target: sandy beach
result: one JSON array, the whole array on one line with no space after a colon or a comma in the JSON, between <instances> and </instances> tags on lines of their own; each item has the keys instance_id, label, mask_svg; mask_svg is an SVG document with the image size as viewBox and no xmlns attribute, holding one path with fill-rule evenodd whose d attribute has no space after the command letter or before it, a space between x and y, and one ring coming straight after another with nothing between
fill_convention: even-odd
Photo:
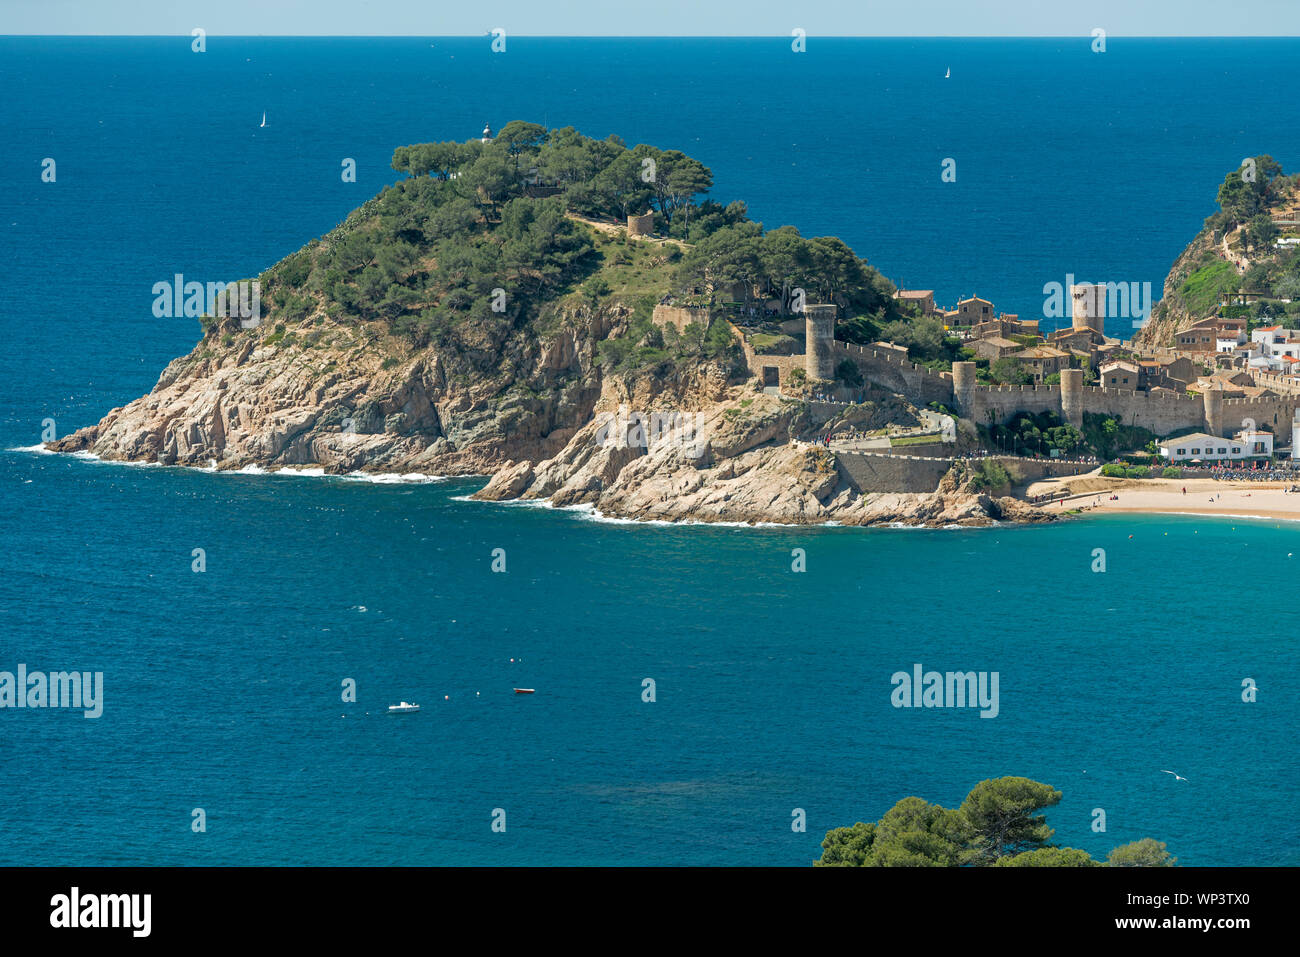
<instances>
[{"instance_id":1,"label":"sandy beach","mask_svg":"<svg viewBox=\"0 0 1300 957\"><path fill-rule=\"evenodd\" d=\"M1134 512L1174 514L1190 514L1300 521L1300 493L1287 492L1290 482L1217 481L1210 479L1125 479L1105 478L1095 473L1082 476L1061 478L1034 483L1028 489L1029 497L1046 494L1055 496L1053 500L1038 507L1057 513L1078 510L1087 513Z\"/></svg>"}]
</instances>

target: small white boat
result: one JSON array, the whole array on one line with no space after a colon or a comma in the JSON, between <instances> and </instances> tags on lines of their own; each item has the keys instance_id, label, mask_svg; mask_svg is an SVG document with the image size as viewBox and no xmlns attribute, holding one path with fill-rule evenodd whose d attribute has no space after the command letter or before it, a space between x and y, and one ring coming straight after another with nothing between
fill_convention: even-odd
<instances>
[{"instance_id":1,"label":"small white boat","mask_svg":"<svg viewBox=\"0 0 1300 957\"><path fill-rule=\"evenodd\" d=\"M950 68L947 68L945 75L945 78L950 78Z\"/></svg>"},{"instance_id":2,"label":"small white boat","mask_svg":"<svg viewBox=\"0 0 1300 957\"><path fill-rule=\"evenodd\" d=\"M259 127L264 128L266 125L266 115L265 111L263 112L262 121Z\"/></svg>"},{"instance_id":3,"label":"small white boat","mask_svg":"<svg viewBox=\"0 0 1300 957\"><path fill-rule=\"evenodd\" d=\"M401 701L400 704L388 706L388 713L394 713L415 712L421 710L418 704Z\"/></svg>"}]
</instances>

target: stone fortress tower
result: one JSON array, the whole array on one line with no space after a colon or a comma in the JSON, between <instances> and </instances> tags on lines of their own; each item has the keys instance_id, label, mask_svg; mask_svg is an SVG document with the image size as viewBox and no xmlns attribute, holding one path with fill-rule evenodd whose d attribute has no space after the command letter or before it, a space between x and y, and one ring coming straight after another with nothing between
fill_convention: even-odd
<instances>
[{"instance_id":1,"label":"stone fortress tower","mask_svg":"<svg viewBox=\"0 0 1300 957\"><path fill-rule=\"evenodd\" d=\"M1076 330L1089 329L1104 334L1104 325L1107 293L1105 285L1089 284L1075 284L1070 287L1071 303L1072 329Z\"/></svg>"},{"instance_id":2,"label":"stone fortress tower","mask_svg":"<svg viewBox=\"0 0 1300 957\"><path fill-rule=\"evenodd\" d=\"M807 378L812 381L829 381L834 379L834 335L837 307L833 304L808 304L804 306L806 339L805 370Z\"/></svg>"},{"instance_id":3,"label":"stone fortress tower","mask_svg":"<svg viewBox=\"0 0 1300 957\"><path fill-rule=\"evenodd\" d=\"M960 414L968 418L973 418L975 389L976 385L976 363L971 361L953 361L952 366L954 393L954 398Z\"/></svg>"},{"instance_id":4,"label":"stone fortress tower","mask_svg":"<svg viewBox=\"0 0 1300 957\"><path fill-rule=\"evenodd\" d=\"M1084 385L1084 374L1082 369L1069 368L1060 370L1061 407L1062 417L1066 423L1078 429L1082 429L1083 425L1084 399L1083 391Z\"/></svg>"},{"instance_id":5,"label":"stone fortress tower","mask_svg":"<svg viewBox=\"0 0 1300 957\"><path fill-rule=\"evenodd\" d=\"M1224 426L1223 395L1221 390L1209 389L1202 394L1204 409L1205 431L1209 434L1221 437L1225 436Z\"/></svg>"}]
</instances>

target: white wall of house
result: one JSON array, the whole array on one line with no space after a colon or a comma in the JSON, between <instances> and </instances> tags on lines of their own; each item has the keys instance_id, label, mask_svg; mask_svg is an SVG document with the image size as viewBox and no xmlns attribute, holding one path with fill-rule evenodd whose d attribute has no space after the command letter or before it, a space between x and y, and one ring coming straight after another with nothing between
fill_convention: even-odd
<instances>
[{"instance_id":1,"label":"white wall of house","mask_svg":"<svg viewBox=\"0 0 1300 957\"><path fill-rule=\"evenodd\" d=\"M1272 456L1274 443L1274 437L1272 433L1260 430L1243 430L1234 437L1234 441L1240 441L1246 454L1254 456Z\"/></svg>"},{"instance_id":2,"label":"white wall of house","mask_svg":"<svg viewBox=\"0 0 1300 957\"><path fill-rule=\"evenodd\" d=\"M1283 330L1277 329L1255 329L1251 334L1251 341L1260 344L1265 347L1263 350L1266 355L1271 351L1271 346L1276 342L1286 338Z\"/></svg>"},{"instance_id":3,"label":"white wall of house","mask_svg":"<svg viewBox=\"0 0 1300 957\"><path fill-rule=\"evenodd\" d=\"M1179 462L1189 462L1193 460L1239 461L1261 454L1248 451L1250 447L1237 437L1232 439L1200 435L1195 435L1163 441L1160 445L1160 454L1172 463Z\"/></svg>"}]
</instances>

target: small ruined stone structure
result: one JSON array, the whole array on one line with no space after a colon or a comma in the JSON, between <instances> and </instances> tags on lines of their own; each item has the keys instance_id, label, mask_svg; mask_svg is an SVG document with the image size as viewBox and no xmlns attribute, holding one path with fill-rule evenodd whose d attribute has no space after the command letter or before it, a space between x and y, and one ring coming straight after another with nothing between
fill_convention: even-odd
<instances>
[{"instance_id":1,"label":"small ruined stone structure","mask_svg":"<svg viewBox=\"0 0 1300 957\"><path fill-rule=\"evenodd\" d=\"M709 307L699 306L683 306L659 304L654 307L652 314L652 321L659 326L672 325L678 333L684 332L687 325L693 323L701 325L707 329L710 324L712 315Z\"/></svg>"},{"instance_id":2,"label":"small ruined stone structure","mask_svg":"<svg viewBox=\"0 0 1300 957\"><path fill-rule=\"evenodd\" d=\"M648 213L641 215L628 215L627 220L628 235L632 236L648 236L652 234L654 230L654 217L653 213Z\"/></svg>"}]
</instances>

